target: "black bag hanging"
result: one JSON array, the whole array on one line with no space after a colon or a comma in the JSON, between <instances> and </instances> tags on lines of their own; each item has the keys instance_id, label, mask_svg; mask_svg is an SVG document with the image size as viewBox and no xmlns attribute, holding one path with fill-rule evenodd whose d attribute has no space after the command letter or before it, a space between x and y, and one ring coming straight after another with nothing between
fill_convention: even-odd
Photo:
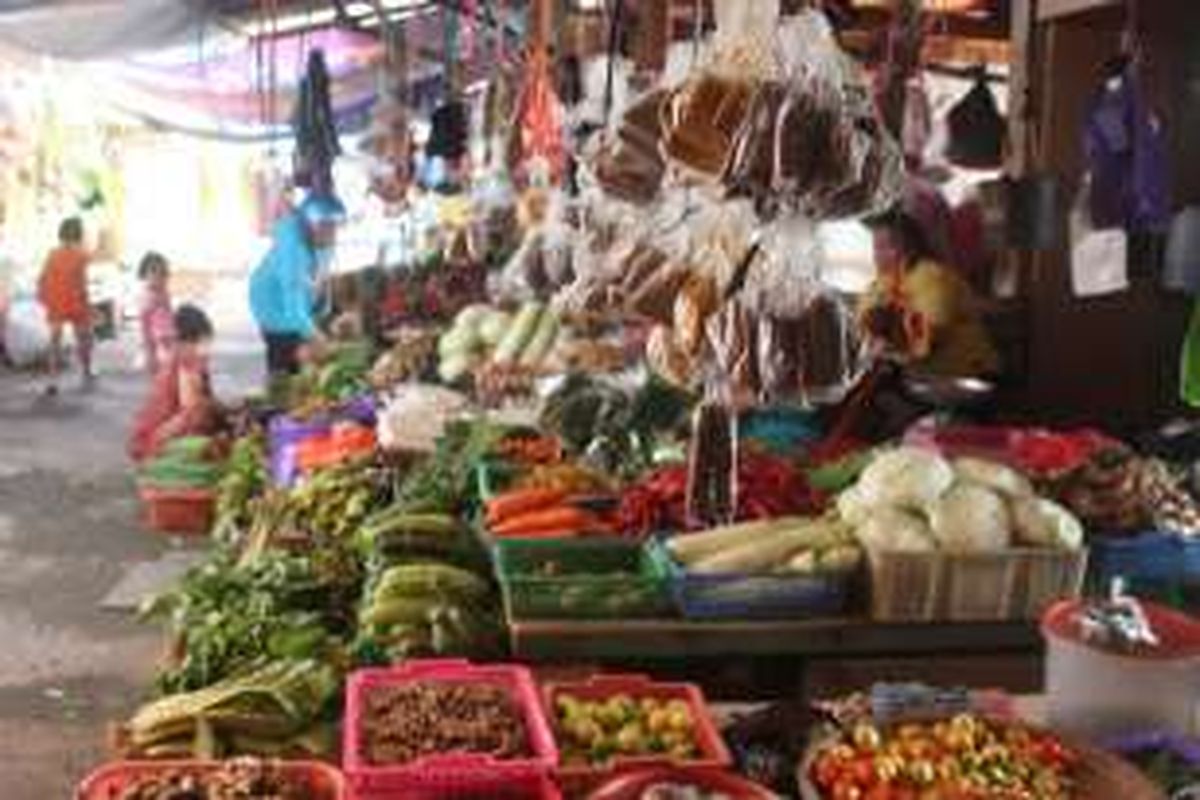
<instances>
[{"instance_id":1,"label":"black bag hanging","mask_svg":"<svg viewBox=\"0 0 1200 800\"><path fill-rule=\"evenodd\" d=\"M430 135L426 148L427 155L433 157L439 156L451 161L456 161L466 154L469 135L469 123L467 109L461 101L454 99L441 104L432 114Z\"/></svg>"},{"instance_id":2,"label":"black bag hanging","mask_svg":"<svg viewBox=\"0 0 1200 800\"><path fill-rule=\"evenodd\" d=\"M317 48L309 53L306 72L300 84L298 101L293 120L296 142L294 158L294 181L297 186L308 187L320 194L333 194L332 162L341 154L330 93L330 81L323 52Z\"/></svg>"},{"instance_id":3,"label":"black bag hanging","mask_svg":"<svg viewBox=\"0 0 1200 800\"><path fill-rule=\"evenodd\" d=\"M974 84L962 99L952 107L947 116L948 140L945 155L950 162L961 167L979 169L997 169L1002 167L1007 124L1004 116L1000 114L995 98L988 84L985 71L981 68L976 74Z\"/></svg>"}]
</instances>

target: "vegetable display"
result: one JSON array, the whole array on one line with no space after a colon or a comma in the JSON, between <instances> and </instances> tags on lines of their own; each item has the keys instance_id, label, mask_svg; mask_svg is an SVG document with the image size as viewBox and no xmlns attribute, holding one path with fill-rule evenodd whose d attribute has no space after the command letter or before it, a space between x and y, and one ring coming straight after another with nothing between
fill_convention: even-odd
<instances>
[{"instance_id":1,"label":"vegetable display","mask_svg":"<svg viewBox=\"0 0 1200 800\"><path fill-rule=\"evenodd\" d=\"M861 554L847 527L834 518L784 518L739 524L697 533L679 535L668 540L666 546L674 558L689 571L699 574L740 574L846 572L855 569L861 563Z\"/></svg>"},{"instance_id":2,"label":"vegetable display","mask_svg":"<svg viewBox=\"0 0 1200 800\"><path fill-rule=\"evenodd\" d=\"M861 723L835 743L819 750L807 775L823 799L844 800L851 798L895 800L929 797L966 800L999 800L1035 797L1050 800L1067 800L1072 797L1072 771L1079 757L1054 736L1017 724L997 723L971 715L960 715L946 722L902 724L892 730L881 730L868 723Z\"/></svg>"},{"instance_id":3,"label":"vegetable display","mask_svg":"<svg viewBox=\"0 0 1200 800\"><path fill-rule=\"evenodd\" d=\"M224 473L217 487L216 516L213 534L216 539L227 544L236 544L244 539L254 518L254 505L267 486L269 476L266 465L266 438L256 432L237 439L231 449Z\"/></svg>"},{"instance_id":4,"label":"vegetable display","mask_svg":"<svg viewBox=\"0 0 1200 800\"><path fill-rule=\"evenodd\" d=\"M493 588L485 573L486 557L477 541L451 517L439 514L415 514L395 506L371 517L359 533L359 548L366 556L369 573L358 619L358 637L354 647L359 660L366 663L398 663L410 658L447 655L486 656L499 649L499 621L492 610L496 606Z\"/></svg>"},{"instance_id":5,"label":"vegetable display","mask_svg":"<svg viewBox=\"0 0 1200 800\"><path fill-rule=\"evenodd\" d=\"M332 729L322 721L341 688L336 669L311 660L277 659L260 668L195 691L164 697L144 705L121 727L118 736L118 747L127 758L212 758L235 754L269 757L294 756L319 756L332 752Z\"/></svg>"},{"instance_id":6,"label":"vegetable display","mask_svg":"<svg viewBox=\"0 0 1200 800\"><path fill-rule=\"evenodd\" d=\"M1083 546L1084 530L1078 519L1062 506L1036 495L1028 479L1007 466L975 459L959 459L952 462L931 451L912 447L901 447L876 455L855 484L838 496L837 508L842 520L851 526L861 544L870 552L884 552L941 550L956 553L1003 551L1011 545L1073 550Z\"/></svg>"},{"instance_id":7,"label":"vegetable display","mask_svg":"<svg viewBox=\"0 0 1200 800\"><path fill-rule=\"evenodd\" d=\"M789 515L808 514L820 511L824 504L824 498L811 488L800 471L786 460L745 448L740 453L735 477L737 505L734 517L740 521L766 519ZM687 510L688 468L682 465L663 467L649 474L623 491L619 513L621 527L627 534L645 536L659 531L688 530L696 528L696 522L689 517Z\"/></svg>"},{"instance_id":8,"label":"vegetable display","mask_svg":"<svg viewBox=\"0 0 1200 800\"><path fill-rule=\"evenodd\" d=\"M291 775L276 762L247 758L240 758L221 763L215 770L201 770L182 768L173 768L135 779L110 796L109 800L337 800L330 796L314 795L314 789L308 782Z\"/></svg>"},{"instance_id":9,"label":"vegetable display","mask_svg":"<svg viewBox=\"0 0 1200 800\"><path fill-rule=\"evenodd\" d=\"M156 456L145 463L138 469L138 479L142 485L160 489L215 489L222 475L223 465L218 456L219 447L213 439L201 436L189 436L175 439L167 443Z\"/></svg>"},{"instance_id":10,"label":"vegetable display","mask_svg":"<svg viewBox=\"0 0 1200 800\"><path fill-rule=\"evenodd\" d=\"M602 764L619 755L633 757L659 754L678 760L685 761L696 757L699 753L695 735L695 723L688 703L681 700L661 700L649 697L636 699L628 695L618 694L604 700L585 700L563 693L556 698L554 711L556 727L563 748L562 757L564 764Z\"/></svg>"},{"instance_id":11,"label":"vegetable display","mask_svg":"<svg viewBox=\"0 0 1200 800\"><path fill-rule=\"evenodd\" d=\"M357 576L328 559L321 563L308 557L270 551L241 564L230 555L218 552L210 560L189 572L176 590L158 597L146 612L166 619L169 634L177 639L181 657L159 670L158 689L165 694L196 690L284 658L333 658L340 638L346 635L349 614L348 593Z\"/></svg>"},{"instance_id":12,"label":"vegetable display","mask_svg":"<svg viewBox=\"0 0 1200 800\"><path fill-rule=\"evenodd\" d=\"M556 313L539 301L527 301L513 315L484 305L471 305L459 312L450 328L438 341L437 349L440 360L438 370L439 379L448 384L455 384L475 373L479 368L490 365L500 368L536 371L550 355L560 335L560 322Z\"/></svg>"},{"instance_id":13,"label":"vegetable display","mask_svg":"<svg viewBox=\"0 0 1200 800\"><path fill-rule=\"evenodd\" d=\"M374 688L365 696L364 718L360 720L363 760L372 765L407 764L425 755L457 752L485 754L497 759L506 760L528 757L531 751L520 709L506 690L496 686L429 682L400 686Z\"/></svg>"}]
</instances>

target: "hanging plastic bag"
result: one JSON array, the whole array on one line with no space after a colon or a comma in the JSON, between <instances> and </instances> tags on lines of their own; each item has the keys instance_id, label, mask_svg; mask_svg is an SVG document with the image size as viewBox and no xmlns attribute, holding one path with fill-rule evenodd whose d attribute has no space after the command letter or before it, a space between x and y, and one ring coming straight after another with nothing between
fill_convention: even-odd
<instances>
[{"instance_id":1,"label":"hanging plastic bag","mask_svg":"<svg viewBox=\"0 0 1200 800\"><path fill-rule=\"evenodd\" d=\"M903 154L907 160L918 165L923 162L925 152L932 134L932 109L922 72L907 80L905 106L901 137Z\"/></svg>"},{"instance_id":2,"label":"hanging plastic bag","mask_svg":"<svg viewBox=\"0 0 1200 800\"><path fill-rule=\"evenodd\" d=\"M1007 125L1004 117L1000 114L996 100L987 82L986 72L980 70L967 94L952 107L947 116L947 123L949 138L945 155L950 162L962 167L978 169L996 169L1002 166Z\"/></svg>"},{"instance_id":3,"label":"hanging plastic bag","mask_svg":"<svg viewBox=\"0 0 1200 800\"><path fill-rule=\"evenodd\" d=\"M1090 188L1090 176L1085 176L1077 193L1070 217L1071 243L1071 272L1073 292L1080 297L1093 297L1126 290L1129 286L1127 266L1128 250L1128 235L1123 228L1096 229L1092 223L1087 201Z\"/></svg>"}]
</instances>

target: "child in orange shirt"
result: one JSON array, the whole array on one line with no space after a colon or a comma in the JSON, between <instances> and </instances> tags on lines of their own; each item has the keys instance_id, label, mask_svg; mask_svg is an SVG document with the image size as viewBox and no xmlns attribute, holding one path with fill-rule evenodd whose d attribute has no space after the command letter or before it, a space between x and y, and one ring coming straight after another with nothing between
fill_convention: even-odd
<instances>
[{"instance_id":1,"label":"child in orange shirt","mask_svg":"<svg viewBox=\"0 0 1200 800\"><path fill-rule=\"evenodd\" d=\"M83 247L84 230L81 219L70 218L63 221L59 228L59 246L48 254L39 282L39 298L46 311L51 333L51 370L54 375L64 369L62 349L63 327L71 325L75 338L85 388L93 384L91 314L87 288L87 271L90 256ZM48 391L52 394L57 392L57 387L52 384Z\"/></svg>"}]
</instances>

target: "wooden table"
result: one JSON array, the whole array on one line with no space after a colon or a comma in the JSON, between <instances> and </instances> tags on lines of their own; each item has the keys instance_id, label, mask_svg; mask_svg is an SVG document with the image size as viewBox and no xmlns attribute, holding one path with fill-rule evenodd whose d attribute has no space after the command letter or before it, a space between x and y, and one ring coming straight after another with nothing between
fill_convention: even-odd
<instances>
[{"instance_id":1,"label":"wooden table","mask_svg":"<svg viewBox=\"0 0 1200 800\"><path fill-rule=\"evenodd\" d=\"M876 680L920 680L925 682L997 687L1019 692L1040 691L1042 642L1033 623L942 623L884 624L857 617L793 621L711 622L676 620L558 621L517 621L509 623L513 655L521 661L539 665L577 665L627 669L696 680L717 696L739 699L795 691L815 695L860 688Z\"/></svg>"}]
</instances>

